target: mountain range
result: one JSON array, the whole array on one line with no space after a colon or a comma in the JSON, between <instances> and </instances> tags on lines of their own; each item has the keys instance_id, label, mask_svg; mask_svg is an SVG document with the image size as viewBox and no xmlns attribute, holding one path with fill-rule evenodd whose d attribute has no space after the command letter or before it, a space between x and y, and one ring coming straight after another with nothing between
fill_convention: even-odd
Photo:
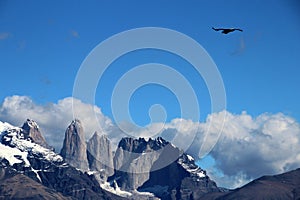
<instances>
[{"instance_id":1,"label":"mountain range","mask_svg":"<svg viewBox=\"0 0 300 200\"><path fill-rule=\"evenodd\" d=\"M180 199L184 200L205 199L300 199L300 169L274 176L265 176L255 180L240 188L229 190L218 187L214 181L209 178L205 171L195 164L194 158L161 137L155 138L122 138L115 149L106 135L95 132L89 140L85 142L85 133L80 120L74 119L66 129L62 148L59 154L47 143L35 121L27 119L21 127L16 127L4 122L0 122L0 199L124 199Z\"/></svg>"}]
</instances>

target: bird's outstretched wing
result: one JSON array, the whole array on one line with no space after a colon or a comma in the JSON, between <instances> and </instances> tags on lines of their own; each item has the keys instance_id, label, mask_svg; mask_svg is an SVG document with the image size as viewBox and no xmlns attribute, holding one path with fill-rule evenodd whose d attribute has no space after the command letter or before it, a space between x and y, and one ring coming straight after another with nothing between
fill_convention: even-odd
<instances>
[{"instance_id":1,"label":"bird's outstretched wing","mask_svg":"<svg viewBox=\"0 0 300 200\"><path fill-rule=\"evenodd\" d=\"M216 28L212 27L213 30L217 31L224 30L221 28Z\"/></svg>"},{"instance_id":2,"label":"bird's outstretched wing","mask_svg":"<svg viewBox=\"0 0 300 200\"><path fill-rule=\"evenodd\" d=\"M243 30L238 28L233 29L236 30L243 32Z\"/></svg>"}]
</instances>

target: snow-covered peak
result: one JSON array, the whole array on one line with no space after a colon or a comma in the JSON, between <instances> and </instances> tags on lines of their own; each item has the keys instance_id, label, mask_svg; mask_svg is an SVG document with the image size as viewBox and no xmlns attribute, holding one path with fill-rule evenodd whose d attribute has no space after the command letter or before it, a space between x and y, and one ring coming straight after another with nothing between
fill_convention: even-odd
<instances>
[{"instance_id":1,"label":"snow-covered peak","mask_svg":"<svg viewBox=\"0 0 300 200\"><path fill-rule=\"evenodd\" d=\"M67 131L71 131L74 134L78 134L82 136L83 138L84 136L83 132L83 127L81 121L78 119L74 119L67 128L66 132Z\"/></svg>"},{"instance_id":2,"label":"snow-covered peak","mask_svg":"<svg viewBox=\"0 0 300 200\"><path fill-rule=\"evenodd\" d=\"M24 123L22 127L21 128L22 130L20 134L23 134L24 139L28 139L28 138L35 143L40 145L46 148L51 149L53 148L49 145L47 143L40 130L38 125L35 121L31 119L27 119Z\"/></svg>"},{"instance_id":3,"label":"snow-covered peak","mask_svg":"<svg viewBox=\"0 0 300 200\"><path fill-rule=\"evenodd\" d=\"M37 123L33 120L31 119L27 119L25 123L23 124L26 124L30 127L39 129L39 127Z\"/></svg>"},{"instance_id":4,"label":"snow-covered peak","mask_svg":"<svg viewBox=\"0 0 300 200\"><path fill-rule=\"evenodd\" d=\"M8 130L6 135L3 136L2 140L10 146L14 147L18 149L23 152L30 152L37 155L42 155L42 157L48 161L53 162L62 162L63 160L63 158L50 149L45 148L40 145L33 142L29 139L23 139L18 137L18 132Z\"/></svg>"},{"instance_id":5,"label":"snow-covered peak","mask_svg":"<svg viewBox=\"0 0 300 200\"><path fill-rule=\"evenodd\" d=\"M24 162L25 166L31 165L28 159L28 154L34 155L38 155L42 159L52 162L60 163L63 162L63 158L50 149L43 147L39 144L35 143L29 138L24 138L23 132L22 128L20 128L13 126L8 123L4 122L0 122L0 136L1 134L0 141L0 159L4 159L8 160L9 164L12 165L16 163L20 163Z\"/></svg>"},{"instance_id":6,"label":"snow-covered peak","mask_svg":"<svg viewBox=\"0 0 300 200\"><path fill-rule=\"evenodd\" d=\"M0 121L0 135L4 132L10 129L20 130L22 128L16 127L6 122L4 122Z\"/></svg>"},{"instance_id":7,"label":"snow-covered peak","mask_svg":"<svg viewBox=\"0 0 300 200\"><path fill-rule=\"evenodd\" d=\"M7 166L11 166L17 171L21 173L32 173L36 175L32 177L41 182L41 178L38 172L43 170L47 170L50 165L61 166L65 168L66 164L61 156L55 153L52 149L44 147L34 141L32 137L27 137L30 131L10 125L10 123L0 122L0 159L1 163ZM37 124L31 120L27 120L24 124L31 129L37 129Z\"/></svg>"}]
</instances>

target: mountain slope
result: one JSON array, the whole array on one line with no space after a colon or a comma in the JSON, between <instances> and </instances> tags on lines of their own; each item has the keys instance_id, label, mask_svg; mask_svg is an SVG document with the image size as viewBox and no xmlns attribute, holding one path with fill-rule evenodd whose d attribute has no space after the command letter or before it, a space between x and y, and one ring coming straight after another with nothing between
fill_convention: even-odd
<instances>
[{"instance_id":1,"label":"mountain slope","mask_svg":"<svg viewBox=\"0 0 300 200\"><path fill-rule=\"evenodd\" d=\"M74 120L67 129L62 152L63 157L55 153L51 147L47 144L36 123L32 120L27 120L20 129L7 123L0 122L0 199L107 199L122 200L124 195L130 199L156 200L158 196L163 200L226 199L300 199L300 169L273 176L264 176L251 182L243 187L229 191L221 189L207 176L206 172L196 165L192 157L160 137L153 139L137 138L122 138L114 154L109 140L106 136L95 133L86 145L84 134L80 120Z\"/></svg>"},{"instance_id":2,"label":"mountain slope","mask_svg":"<svg viewBox=\"0 0 300 200\"><path fill-rule=\"evenodd\" d=\"M46 187L39 183L22 174L18 174L11 169L5 168L2 165L0 168L0 199L30 199L35 200L39 199L58 200L64 200L71 199L70 197L66 197L54 190Z\"/></svg>"},{"instance_id":3,"label":"mountain slope","mask_svg":"<svg viewBox=\"0 0 300 200\"><path fill-rule=\"evenodd\" d=\"M36 182L41 184L51 190L53 190L67 197L78 199L122 199L122 198L105 191L100 187L98 182L93 175L89 175L80 171L66 163L61 156L57 154L50 149L45 148L33 142L31 137L25 138L23 133L25 132L22 128L14 127L6 123L0 122L0 137L1 141L0 146L0 166L6 169L11 169L10 171L14 172L16 177L11 177L16 189L18 188L22 189L23 185L17 181L21 178L18 174L22 174ZM40 188L42 193L45 188L41 187L37 187Z\"/></svg>"},{"instance_id":4,"label":"mountain slope","mask_svg":"<svg viewBox=\"0 0 300 200\"><path fill-rule=\"evenodd\" d=\"M116 171L114 175L110 177L110 181L115 181L123 190L136 190L144 192L150 192L162 199L183 199L181 200L197 199L209 192L218 192L220 191L216 184L207 176L205 171L198 167L195 163L193 158L160 137L146 140L143 138L136 139L130 138L123 138L120 142L114 158L114 162Z\"/></svg>"},{"instance_id":5,"label":"mountain slope","mask_svg":"<svg viewBox=\"0 0 300 200\"><path fill-rule=\"evenodd\" d=\"M253 181L240 188L234 190L225 195L221 196L216 199L222 199L226 200L235 199L243 199L247 200L254 199L271 199L275 200L286 199L300 199L300 168L295 170L281 174L272 176L264 176Z\"/></svg>"}]
</instances>

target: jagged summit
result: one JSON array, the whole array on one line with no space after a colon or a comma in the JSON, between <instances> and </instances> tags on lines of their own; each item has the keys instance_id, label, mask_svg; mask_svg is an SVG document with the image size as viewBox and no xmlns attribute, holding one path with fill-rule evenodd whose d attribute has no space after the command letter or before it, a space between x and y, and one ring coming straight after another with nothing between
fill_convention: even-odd
<instances>
[{"instance_id":1,"label":"jagged summit","mask_svg":"<svg viewBox=\"0 0 300 200\"><path fill-rule=\"evenodd\" d=\"M34 127L38 129L39 127L37 123L32 119L27 119L24 123L23 127L26 123L28 126Z\"/></svg>"},{"instance_id":2,"label":"jagged summit","mask_svg":"<svg viewBox=\"0 0 300 200\"><path fill-rule=\"evenodd\" d=\"M106 171L106 175L108 176L112 175L114 171L113 168L114 168L113 163L113 155L114 157L112 146L109 139L108 138L105 134L100 134L96 131L90 139L87 144L87 152L89 164L89 168L92 170L100 171L104 170Z\"/></svg>"},{"instance_id":3,"label":"jagged summit","mask_svg":"<svg viewBox=\"0 0 300 200\"><path fill-rule=\"evenodd\" d=\"M208 192L218 192L219 189L215 183L207 176L205 171L196 165L195 161L192 157L162 138L162 136L154 139L135 138L122 138L119 144L114 157L114 161L115 171L114 175L108 179L113 182L118 185L117 186L126 191L135 191L150 192L162 199L199 199L200 197Z\"/></svg>"},{"instance_id":4,"label":"jagged summit","mask_svg":"<svg viewBox=\"0 0 300 200\"><path fill-rule=\"evenodd\" d=\"M164 147L170 143L162 138L163 137L158 137L154 139L150 138L146 139L141 137L137 139L128 137L124 138L122 138L118 145L118 148L121 148L126 151L136 153L142 153L150 149L155 151L160 149Z\"/></svg>"},{"instance_id":5,"label":"jagged summit","mask_svg":"<svg viewBox=\"0 0 300 200\"><path fill-rule=\"evenodd\" d=\"M75 118L76 119L72 120L71 125L77 125L81 126L81 121L79 119Z\"/></svg>"},{"instance_id":6,"label":"jagged summit","mask_svg":"<svg viewBox=\"0 0 300 200\"><path fill-rule=\"evenodd\" d=\"M100 188L99 184L95 177L82 172L66 163L61 156L50 149L45 148L33 141L31 137L25 137L23 133L29 133L21 128L15 127L7 123L0 122L0 199L78 199L98 199L117 200L122 198L107 192ZM38 128L37 124L31 120L27 120L24 127Z\"/></svg>"},{"instance_id":7,"label":"jagged summit","mask_svg":"<svg viewBox=\"0 0 300 200\"><path fill-rule=\"evenodd\" d=\"M2 124L5 128L4 129L2 125L2 129L0 133L1 137L0 142L0 159L6 160L8 165L14 166L21 169L20 166L23 166L23 170L32 170L42 163L45 162L50 162L54 164L60 165L64 165L63 159L60 155L56 154L52 149L46 148L40 144L38 144L34 139L36 138L31 136L32 129L27 130L22 128L15 127L6 123ZM37 162L32 159L34 157L39 158L39 162ZM38 173L33 173L36 174L34 179L39 179ZM39 132L34 134L42 137L41 133ZM30 128L35 128L39 126L35 123L36 124ZM26 128L28 124L26 122L24 127ZM31 120L27 122L32 122Z\"/></svg>"},{"instance_id":8,"label":"jagged summit","mask_svg":"<svg viewBox=\"0 0 300 200\"><path fill-rule=\"evenodd\" d=\"M122 138L115 153L107 136L96 132L88 142L85 150L84 133L79 119L72 121L66 130L65 147L65 155L74 155L70 158L75 160L87 154L89 158L85 166L80 162L71 163L77 165L77 169L70 165L59 155L50 149L44 147L37 143L36 135L41 135L37 123L32 120L26 120L22 128L13 126L8 123L0 121L0 199L15 199L16 191L21 198L54 199L105 199L110 200L126 199L121 196L134 200L139 199L185 200L204 199L248 199L252 198L277 199L300 199L299 185L300 169L275 176L265 176L253 181L241 188L230 190L219 188L200 167L195 164L194 158L162 138L151 139L137 138ZM113 166L114 170L103 165L104 161ZM86 168L87 164L91 170L85 172ZM73 145L84 144L78 148ZM38 131L34 137L32 131ZM105 178L111 174L109 181Z\"/></svg>"},{"instance_id":9,"label":"jagged summit","mask_svg":"<svg viewBox=\"0 0 300 200\"><path fill-rule=\"evenodd\" d=\"M35 121L31 119L27 119L24 123L22 127L22 133L25 139L29 138L34 142L46 148L49 148L50 150L51 146L49 145L48 145L45 139L41 133L38 125Z\"/></svg>"},{"instance_id":10,"label":"jagged summit","mask_svg":"<svg viewBox=\"0 0 300 200\"><path fill-rule=\"evenodd\" d=\"M79 136L84 138L84 134L85 136L82 124L80 120L79 119L75 119L73 120L72 120L69 126L68 126L66 131L68 131L68 130L72 131L73 134L78 134Z\"/></svg>"},{"instance_id":11,"label":"jagged summit","mask_svg":"<svg viewBox=\"0 0 300 200\"><path fill-rule=\"evenodd\" d=\"M80 169L85 171L88 170L88 164L86 148L85 135L81 122L77 119L76 119L71 122L71 123L67 128L65 134L64 143L63 141L63 146L60 153L65 160L73 166Z\"/></svg>"},{"instance_id":12,"label":"jagged summit","mask_svg":"<svg viewBox=\"0 0 300 200\"><path fill-rule=\"evenodd\" d=\"M155 138L122 138L115 150L106 134L95 132L91 138L86 143L84 130L80 120L76 119L72 121L66 129L61 156L57 154L50 149L43 147L41 141L45 141L42 136L38 126L35 121L28 119L21 128L14 127L5 123L0 123L0 129L1 133L0 142L0 166L10 167L40 183L55 190L79 199L88 198L98 198L98 192L102 191L101 187L106 190L122 196L130 197L130 199L155 199L158 197L162 199L198 199L203 195L211 191L218 192L220 191L216 185L206 174L206 172L196 165L193 158L161 137ZM86 190L83 188L90 188Z\"/></svg>"}]
</instances>

